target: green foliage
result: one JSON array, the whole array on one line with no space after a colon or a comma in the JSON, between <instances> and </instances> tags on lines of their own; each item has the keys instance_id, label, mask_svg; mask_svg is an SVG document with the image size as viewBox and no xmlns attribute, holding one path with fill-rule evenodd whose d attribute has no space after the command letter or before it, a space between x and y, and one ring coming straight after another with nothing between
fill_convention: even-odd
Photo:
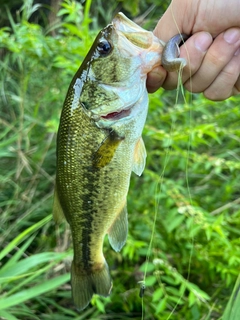
<instances>
[{"instance_id":1,"label":"green foliage","mask_svg":"<svg viewBox=\"0 0 240 320\"><path fill-rule=\"evenodd\" d=\"M153 299L157 291L166 304L158 308L167 310L171 305L174 312L171 318L176 319L192 319L194 313L198 319L209 312L217 318L222 314L224 306L227 302L234 282L239 272L239 193L238 189L239 181L239 127L240 111L238 107L239 97L220 103L215 103L207 101L200 96L193 97L191 103L170 105L173 103L169 94L157 95L151 97L149 117L145 129L145 140L148 153L148 162L141 185L147 193L140 191L136 198L142 200L132 203L133 210L142 214L142 218L132 222L131 233L135 239L146 233L146 226L150 224L149 217L156 215L156 222L150 259L155 267L155 271L149 273L157 278L149 290L154 287ZM135 178L130 191L135 193L138 188L139 182ZM193 310L187 317L185 306ZM172 294L168 294L169 287Z\"/></svg>"},{"instance_id":2,"label":"green foliage","mask_svg":"<svg viewBox=\"0 0 240 320\"><path fill-rule=\"evenodd\" d=\"M224 313L222 320L235 320L239 319L239 314L240 296L240 290L239 292L240 286L240 275L239 275L237 280L233 291L228 304Z\"/></svg>"},{"instance_id":3,"label":"green foliage","mask_svg":"<svg viewBox=\"0 0 240 320\"><path fill-rule=\"evenodd\" d=\"M69 281L69 273L72 256L68 227L64 225L57 227L51 220L53 187L54 189L56 133L63 101L72 77L87 53L100 25L108 23L113 15L113 10L124 9L132 18L137 14L144 26L151 28L168 3L151 2L153 6L149 15L145 16L150 1L110 1L103 12L101 0L88 1L83 5L78 2L67 0L63 2L58 14L61 21L53 38L48 27L29 22L29 18L39 7L31 6L32 1L25 1L21 7L19 18L15 20L8 9L9 26L0 29L1 66L0 81L0 226L0 319L56 319L60 320L75 319L219 319L230 300L222 320L234 320L239 311L239 279L233 291L234 284L239 274L240 252L240 213L239 204L240 164L239 95L223 102L215 103L206 100L200 95L185 94L186 101L181 97L176 100L177 92L165 92L161 90L150 97L149 115L144 131L144 139L148 153L147 165L142 177L132 177L128 200L129 222L129 235L127 243L120 253L113 252L106 240L104 251L111 269L114 286L110 298L94 297L90 307L78 314L72 303ZM139 298L139 290L145 286L143 298Z\"/></svg>"}]
</instances>

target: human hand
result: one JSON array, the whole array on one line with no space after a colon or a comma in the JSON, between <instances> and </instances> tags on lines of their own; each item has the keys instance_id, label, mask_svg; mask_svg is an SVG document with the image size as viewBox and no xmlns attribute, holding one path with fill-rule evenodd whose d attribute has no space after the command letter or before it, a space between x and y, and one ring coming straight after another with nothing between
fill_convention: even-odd
<instances>
[{"instance_id":1,"label":"human hand","mask_svg":"<svg viewBox=\"0 0 240 320\"><path fill-rule=\"evenodd\" d=\"M213 100L223 100L229 97L240 93L240 21L239 17L240 13L240 0L230 0L227 2L223 0L173 0L168 9L158 23L154 31L155 35L163 41L167 41L174 35L178 33L183 33L192 35L180 49L180 57L187 59L187 66L183 69L182 80L185 88L193 93L203 92L206 98ZM173 89L177 87L178 76L176 72L172 73L168 73L161 67L156 67L148 76L147 82L148 92L154 92L161 86L166 89Z\"/></svg>"}]
</instances>

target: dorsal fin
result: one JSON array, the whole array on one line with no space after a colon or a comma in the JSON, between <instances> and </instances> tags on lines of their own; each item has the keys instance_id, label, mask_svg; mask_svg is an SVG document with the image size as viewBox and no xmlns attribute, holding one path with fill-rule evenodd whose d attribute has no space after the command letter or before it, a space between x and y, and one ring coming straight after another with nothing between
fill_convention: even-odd
<instances>
[{"instance_id":1,"label":"dorsal fin","mask_svg":"<svg viewBox=\"0 0 240 320\"><path fill-rule=\"evenodd\" d=\"M55 221L55 222L59 223L63 221L65 218L62 207L60 203L58 193L57 188L55 185L54 195L53 212L53 217Z\"/></svg>"}]
</instances>

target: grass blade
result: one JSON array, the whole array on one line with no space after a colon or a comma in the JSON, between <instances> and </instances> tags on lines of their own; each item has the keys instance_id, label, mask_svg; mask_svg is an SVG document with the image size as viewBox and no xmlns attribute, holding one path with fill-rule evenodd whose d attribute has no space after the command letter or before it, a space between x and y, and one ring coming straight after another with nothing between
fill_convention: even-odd
<instances>
[{"instance_id":1,"label":"grass blade","mask_svg":"<svg viewBox=\"0 0 240 320\"><path fill-rule=\"evenodd\" d=\"M25 239L25 237L36 231L43 226L52 219L52 215L49 215L43 219L25 230L10 242L0 253L0 260L2 259Z\"/></svg>"},{"instance_id":2,"label":"grass blade","mask_svg":"<svg viewBox=\"0 0 240 320\"><path fill-rule=\"evenodd\" d=\"M62 285L68 281L70 280L70 274L65 274L50 280L47 280L43 283L34 287L30 288L26 290L23 290L9 297L4 298L4 297L1 299L0 310L4 310L8 308L19 304L25 301L33 298L47 292L52 290Z\"/></svg>"},{"instance_id":3,"label":"grass blade","mask_svg":"<svg viewBox=\"0 0 240 320\"><path fill-rule=\"evenodd\" d=\"M7 311L2 310L1 312L0 310L0 319L5 318L3 319L12 320L18 320L18 318L17 318L13 315L12 314L7 312Z\"/></svg>"},{"instance_id":4,"label":"grass blade","mask_svg":"<svg viewBox=\"0 0 240 320\"><path fill-rule=\"evenodd\" d=\"M222 320L239 320L240 318L240 273L236 282L235 286L230 299L227 306L223 316Z\"/></svg>"}]
</instances>

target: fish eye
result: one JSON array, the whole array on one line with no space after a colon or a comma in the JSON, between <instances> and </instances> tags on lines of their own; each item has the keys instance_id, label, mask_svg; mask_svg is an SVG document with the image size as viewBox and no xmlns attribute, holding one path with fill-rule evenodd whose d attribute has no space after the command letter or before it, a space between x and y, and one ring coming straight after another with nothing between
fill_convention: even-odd
<instances>
[{"instance_id":1,"label":"fish eye","mask_svg":"<svg viewBox=\"0 0 240 320\"><path fill-rule=\"evenodd\" d=\"M110 43L106 40L101 40L98 44L97 48L98 52L102 55L106 55L110 53L112 49L112 47Z\"/></svg>"}]
</instances>

